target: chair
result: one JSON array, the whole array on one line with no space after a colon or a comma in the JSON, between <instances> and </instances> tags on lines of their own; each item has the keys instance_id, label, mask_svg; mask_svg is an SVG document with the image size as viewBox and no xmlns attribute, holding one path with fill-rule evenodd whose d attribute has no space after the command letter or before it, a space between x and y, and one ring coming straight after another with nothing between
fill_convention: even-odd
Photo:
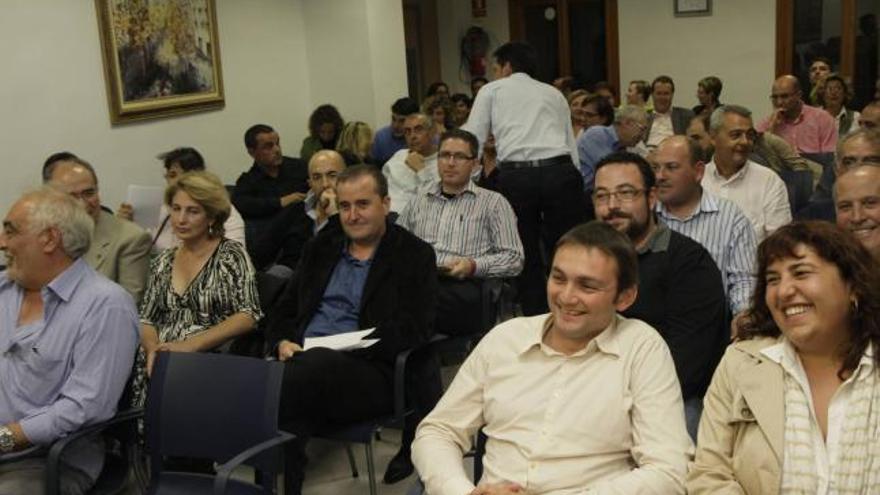
<instances>
[{"instance_id":1,"label":"chair","mask_svg":"<svg viewBox=\"0 0 880 495\"><path fill-rule=\"evenodd\" d=\"M793 214L807 206L813 194L813 173L809 170L782 170L777 173L783 181L786 187L791 211Z\"/></svg>"},{"instance_id":2,"label":"chair","mask_svg":"<svg viewBox=\"0 0 880 495\"><path fill-rule=\"evenodd\" d=\"M162 352L157 355L150 383L145 416L146 447L149 452L151 477L147 494L205 493L275 494L275 479L281 467L280 445L293 439L294 435L278 431L278 409L283 367L280 363L223 354ZM168 456L209 459L222 464L218 467L216 476L201 474L163 471L163 458ZM229 479L233 470L243 464L254 467L260 474L262 487L247 482Z\"/></svg>"},{"instance_id":3,"label":"chair","mask_svg":"<svg viewBox=\"0 0 880 495\"><path fill-rule=\"evenodd\" d=\"M257 325L255 330L237 338L232 342L229 348L229 353L234 355L254 357L262 357L266 355L265 323L268 319L268 314L284 292L289 279L265 272L256 272L257 290L264 317Z\"/></svg>"}]
</instances>

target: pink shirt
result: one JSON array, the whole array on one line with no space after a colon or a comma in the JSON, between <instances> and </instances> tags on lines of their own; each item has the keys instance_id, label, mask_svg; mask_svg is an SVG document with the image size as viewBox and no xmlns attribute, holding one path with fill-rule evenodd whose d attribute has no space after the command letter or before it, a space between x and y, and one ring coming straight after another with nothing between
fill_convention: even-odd
<instances>
[{"instance_id":1,"label":"pink shirt","mask_svg":"<svg viewBox=\"0 0 880 495\"><path fill-rule=\"evenodd\" d=\"M804 104L800 113L794 122L782 122L772 132L785 140L800 153L815 153L834 152L837 144L837 125L834 118L824 110ZM757 130L761 132L769 131L769 116L757 124Z\"/></svg>"}]
</instances>

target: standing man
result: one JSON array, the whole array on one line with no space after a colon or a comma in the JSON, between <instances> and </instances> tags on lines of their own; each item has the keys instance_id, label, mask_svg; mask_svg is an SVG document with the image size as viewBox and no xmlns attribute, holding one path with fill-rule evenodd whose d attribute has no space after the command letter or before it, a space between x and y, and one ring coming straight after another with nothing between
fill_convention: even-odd
<instances>
[{"instance_id":1,"label":"standing man","mask_svg":"<svg viewBox=\"0 0 880 495\"><path fill-rule=\"evenodd\" d=\"M139 303L146 283L151 245L151 237L147 232L134 223L119 218L101 208L97 176L92 166L86 161L75 157L53 163L46 171L48 184L80 200L95 223L94 233L89 249L83 256L85 262L98 272L125 288L134 298L135 303Z\"/></svg>"},{"instance_id":2,"label":"standing man","mask_svg":"<svg viewBox=\"0 0 880 495\"><path fill-rule=\"evenodd\" d=\"M809 106L803 102L800 84L797 78L791 75L784 75L775 80L772 87L771 99L774 109L770 116L761 121L757 126L757 130L761 132L770 132L783 138L800 153L834 153L837 140L837 125L834 118L823 109Z\"/></svg>"},{"instance_id":3,"label":"standing man","mask_svg":"<svg viewBox=\"0 0 880 495\"><path fill-rule=\"evenodd\" d=\"M3 222L0 245L9 266L0 275L0 371L0 456L35 446L48 447L56 440L88 425L108 419L113 415L131 369L139 339L139 326L134 302L122 288L96 273L82 258L89 246L94 221L73 198L50 188L23 195L11 208ZM61 465L60 481L62 494L86 493L98 477L103 465L103 441L87 437L72 444ZM38 495L45 493L46 455L39 455L0 464L0 493Z\"/></svg>"},{"instance_id":4,"label":"standing man","mask_svg":"<svg viewBox=\"0 0 880 495\"><path fill-rule=\"evenodd\" d=\"M545 253L551 253L556 242L562 234L586 218L583 192L583 180L576 166L578 159L568 103L562 94L552 86L536 81L533 77L537 70L537 52L531 45L519 42L510 42L495 50L493 66L495 80L483 87L478 94L467 123L462 127L477 137L482 147L490 133L495 137L499 174L498 181L500 191L511 203L517 216L518 228L525 252L525 266L519 278L519 292L523 313L528 316L547 312L545 275L546 270L541 248L542 239Z\"/></svg>"},{"instance_id":5,"label":"standing man","mask_svg":"<svg viewBox=\"0 0 880 495\"><path fill-rule=\"evenodd\" d=\"M419 112L418 102L406 96L395 101L391 108L391 124L381 128L375 133L371 149L371 155L375 162L381 166L395 154L399 150L406 148L407 144L404 133L404 121L407 116Z\"/></svg>"},{"instance_id":6,"label":"standing man","mask_svg":"<svg viewBox=\"0 0 880 495\"><path fill-rule=\"evenodd\" d=\"M674 82L669 76L661 75L654 79L652 83L652 90L653 112L649 115L645 139L645 143L649 148L653 149L664 139L672 135L684 135L694 114L692 110L672 105L675 88Z\"/></svg>"}]
</instances>

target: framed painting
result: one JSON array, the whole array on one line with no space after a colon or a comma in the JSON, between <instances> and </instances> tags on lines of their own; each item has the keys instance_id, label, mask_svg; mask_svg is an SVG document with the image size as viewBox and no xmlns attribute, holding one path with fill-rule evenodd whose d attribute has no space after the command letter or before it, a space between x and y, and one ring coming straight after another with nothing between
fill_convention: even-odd
<instances>
[{"instance_id":1,"label":"framed painting","mask_svg":"<svg viewBox=\"0 0 880 495\"><path fill-rule=\"evenodd\" d=\"M96 0L100 35L111 123L115 124L222 108L224 104L224 97L217 29L215 0Z\"/></svg>"}]
</instances>

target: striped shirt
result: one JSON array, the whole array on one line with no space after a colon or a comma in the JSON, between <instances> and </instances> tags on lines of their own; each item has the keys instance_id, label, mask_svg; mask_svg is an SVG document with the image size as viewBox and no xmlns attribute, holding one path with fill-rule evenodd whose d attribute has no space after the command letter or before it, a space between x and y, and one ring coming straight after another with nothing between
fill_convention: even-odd
<instances>
[{"instance_id":1,"label":"striped shirt","mask_svg":"<svg viewBox=\"0 0 880 495\"><path fill-rule=\"evenodd\" d=\"M699 204L694 212L688 217L680 219L672 215L661 202L657 202L656 212L669 228L698 242L710 253L720 272L731 312L735 315L748 308L750 298L755 286L755 259L757 244L754 231L749 221L738 207L730 201L713 196L704 190Z\"/></svg>"},{"instance_id":2,"label":"striped shirt","mask_svg":"<svg viewBox=\"0 0 880 495\"><path fill-rule=\"evenodd\" d=\"M430 244L436 252L438 266L446 265L457 258L471 258L476 263L475 277L515 277L522 269L524 257L523 247L518 234L516 216L508 201L500 194L477 186L470 181L462 193L448 198L441 193L441 182L437 181L422 189L412 199L398 218L397 223Z\"/></svg>"}]
</instances>

